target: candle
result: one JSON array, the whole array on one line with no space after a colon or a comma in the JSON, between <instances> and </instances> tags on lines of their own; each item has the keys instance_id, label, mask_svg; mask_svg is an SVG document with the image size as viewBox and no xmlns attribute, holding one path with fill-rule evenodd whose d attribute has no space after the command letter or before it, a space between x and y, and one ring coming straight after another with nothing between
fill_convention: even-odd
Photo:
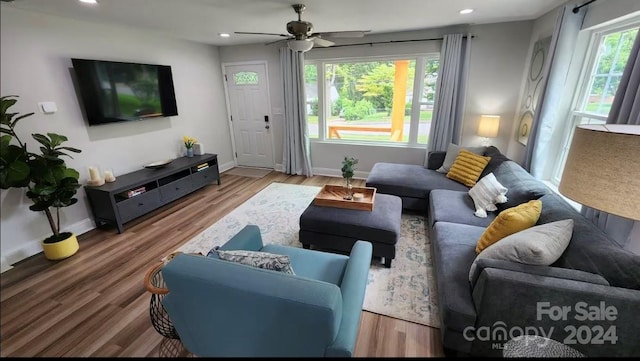
<instances>
[{"instance_id":1,"label":"candle","mask_svg":"<svg viewBox=\"0 0 640 361\"><path fill-rule=\"evenodd\" d=\"M89 167L90 180L92 181L96 181L99 180L99 175L98 171L96 167Z\"/></svg>"},{"instance_id":2,"label":"candle","mask_svg":"<svg viewBox=\"0 0 640 361\"><path fill-rule=\"evenodd\" d=\"M110 182L116 181L115 180L115 178L111 170L106 170L105 169L104 174L105 181Z\"/></svg>"}]
</instances>

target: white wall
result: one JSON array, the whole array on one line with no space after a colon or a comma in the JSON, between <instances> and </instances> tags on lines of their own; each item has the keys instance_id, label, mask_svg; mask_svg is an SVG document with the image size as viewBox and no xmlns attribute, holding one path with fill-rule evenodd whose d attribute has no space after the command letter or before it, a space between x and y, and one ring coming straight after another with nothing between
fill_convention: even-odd
<instances>
[{"instance_id":1,"label":"white wall","mask_svg":"<svg viewBox=\"0 0 640 361\"><path fill-rule=\"evenodd\" d=\"M635 16L640 12L640 0L600 0L596 2L588 5L582 29L586 30L605 25L610 22ZM552 35L560 7L557 7L534 21L529 42L529 47L526 64L524 69L528 69L534 44L539 40ZM524 162L525 151L525 147L517 141L517 133L519 125L519 119L514 119L510 134L506 155L512 159L520 163ZM581 35L576 44L576 52L584 53L588 44L588 39ZM572 71L583 66L577 59L572 62L572 70L568 82L575 81L576 74L580 71ZM522 75L522 80L519 99L521 100L526 82L526 71ZM565 4L581 4L585 2L574 0L565 2ZM560 105L566 108L571 99L568 99ZM561 136L554 137L555 142L563 141ZM551 154L560 151L555 146ZM564 127L556 127L557 131L562 131ZM545 173L549 175L551 171L547 169ZM518 104L518 110L522 104Z\"/></svg>"},{"instance_id":2,"label":"white wall","mask_svg":"<svg viewBox=\"0 0 640 361\"><path fill-rule=\"evenodd\" d=\"M640 10L640 1L636 0L601 0L589 5L583 24L583 29L588 29L593 27L605 25L613 20L617 21L623 19L636 15Z\"/></svg>"},{"instance_id":3,"label":"white wall","mask_svg":"<svg viewBox=\"0 0 640 361\"><path fill-rule=\"evenodd\" d=\"M525 64L519 77L521 82L520 85L516 109L521 109L522 103L522 97L525 90L527 75L527 71L529 67L534 46L537 41L552 35L559 9L557 8L536 19L533 23L530 39L528 41L528 49ZM525 154L525 146L518 141L517 133L519 128L520 118L519 110L514 116L509 133L507 149L505 154L511 159L521 164L523 163Z\"/></svg>"},{"instance_id":4,"label":"white wall","mask_svg":"<svg viewBox=\"0 0 640 361\"><path fill-rule=\"evenodd\" d=\"M477 37L473 39L467 98L462 138L462 145L481 144L482 139L475 135L480 115L488 113L502 115L502 123L500 129L500 137L492 141L501 149L506 150L511 123L516 111L517 96L520 86L530 35L531 21L524 21L483 25L461 26L368 36L364 40L356 39L341 39L336 44L406 40L442 37L446 33L461 32L466 33L470 32ZM349 145L326 142L312 141L311 148L312 165L316 174L329 174L338 175L341 162L345 154L359 159L357 177L365 177L375 162L399 162L413 164L424 164L425 148L385 147L366 145ZM439 52L442 41L426 41L362 46L313 49L305 54L306 59L328 59L383 55L411 54ZM268 69L269 73L272 110L283 108L279 62L278 45L269 46L259 45L229 46L220 48L220 62L242 62L256 60L266 60L269 64ZM274 115L274 130L276 163L282 163L282 115Z\"/></svg>"},{"instance_id":5,"label":"white wall","mask_svg":"<svg viewBox=\"0 0 640 361\"><path fill-rule=\"evenodd\" d=\"M2 3L0 41L1 51L0 74L2 95L20 95L18 102L12 109L21 113L36 112L34 116L23 119L16 129L22 140L31 139L30 134L52 132L66 135L69 139L68 145L83 150L67 163L80 172L80 182L84 183L88 177L87 166L112 167L116 176L139 169L152 161L183 156L182 135L196 136L204 145L206 153L218 153L220 165L233 161L217 47L161 37L154 34L121 27L103 25L13 9ZM72 57L171 65L179 115L174 117L150 119L136 122L88 126L83 116L73 83ZM51 234L45 215L28 210L30 202L23 194L23 190L11 189L1 191L1 240L2 268L41 251L39 241ZM79 203L62 210L62 229L83 232L94 227L84 192L81 188L78 193ZM55 101L59 111L52 115L45 115L37 110L37 103L43 101ZM33 141L29 141L30 150L37 151Z\"/></svg>"}]
</instances>

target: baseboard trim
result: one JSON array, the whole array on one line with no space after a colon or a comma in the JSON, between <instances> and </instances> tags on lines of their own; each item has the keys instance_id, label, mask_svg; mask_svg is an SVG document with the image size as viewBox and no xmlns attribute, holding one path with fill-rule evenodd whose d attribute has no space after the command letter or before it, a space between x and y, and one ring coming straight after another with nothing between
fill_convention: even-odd
<instances>
[{"instance_id":1,"label":"baseboard trim","mask_svg":"<svg viewBox=\"0 0 640 361\"><path fill-rule=\"evenodd\" d=\"M230 169L234 168L236 165L234 161L231 161L223 164L219 164L219 172L221 173Z\"/></svg>"},{"instance_id":2,"label":"baseboard trim","mask_svg":"<svg viewBox=\"0 0 640 361\"><path fill-rule=\"evenodd\" d=\"M342 177L342 171L339 169L326 168L322 168L314 167L312 170L314 175L328 176L333 177ZM360 171L355 170L353 179L361 179L366 180L370 172Z\"/></svg>"},{"instance_id":3,"label":"baseboard trim","mask_svg":"<svg viewBox=\"0 0 640 361\"><path fill-rule=\"evenodd\" d=\"M7 253L7 255L0 258L0 266L1 272L11 269L12 265L27 258L42 252L41 239L26 241L24 245L16 250ZM92 219L87 218L71 225L62 227L64 231L71 232L77 235L80 235L89 231L95 228L95 224ZM43 238L48 237L48 235L41 237Z\"/></svg>"},{"instance_id":4,"label":"baseboard trim","mask_svg":"<svg viewBox=\"0 0 640 361\"><path fill-rule=\"evenodd\" d=\"M338 177L342 177L342 173L340 169L325 168L317 167L313 167L311 172L315 175L323 176ZM359 171L355 171L353 179L361 179L366 180L370 172ZM283 164L276 164L275 170L279 172L284 173Z\"/></svg>"},{"instance_id":5,"label":"baseboard trim","mask_svg":"<svg viewBox=\"0 0 640 361\"><path fill-rule=\"evenodd\" d=\"M9 270L13 268L13 266L9 265L6 258L4 256L0 256L0 273L2 273Z\"/></svg>"}]
</instances>

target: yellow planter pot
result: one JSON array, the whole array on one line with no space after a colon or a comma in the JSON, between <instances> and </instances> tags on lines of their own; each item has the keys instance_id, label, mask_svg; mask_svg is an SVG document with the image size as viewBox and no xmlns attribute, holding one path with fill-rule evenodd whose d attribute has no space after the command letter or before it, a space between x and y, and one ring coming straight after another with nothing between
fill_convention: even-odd
<instances>
[{"instance_id":1,"label":"yellow planter pot","mask_svg":"<svg viewBox=\"0 0 640 361\"><path fill-rule=\"evenodd\" d=\"M46 243L42 242L42 247L46 258L52 260L59 260L67 258L71 256L77 252L79 248L79 244L75 234L71 233L69 237L61 241L53 243Z\"/></svg>"}]
</instances>

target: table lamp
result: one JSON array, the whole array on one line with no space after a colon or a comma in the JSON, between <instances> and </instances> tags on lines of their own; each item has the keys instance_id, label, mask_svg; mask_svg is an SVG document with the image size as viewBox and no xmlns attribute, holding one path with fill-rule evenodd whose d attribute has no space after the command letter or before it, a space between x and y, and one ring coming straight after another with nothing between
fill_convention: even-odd
<instances>
[{"instance_id":1,"label":"table lamp","mask_svg":"<svg viewBox=\"0 0 640 361\"><path fill-rule=\"evenodd\" d=\"M640 125L603 124L605 125L581 125L576 127L559 187L560 193L573 200L586 206L615 215L635 220L640 220Z\"/></svg>"},{"instance_id":2,"label":"table lamp","mask_svg":"<svg viewBox=\"0 0 640 361\"><path fill-rule=\"evenodd\" d=\"M494 138L498 136L499 128L500 116L492 115L481 115L480 121L478 126L477 135L485 138L484 145L489 146L489 138Z\"/></svg>"}]
</instances>

